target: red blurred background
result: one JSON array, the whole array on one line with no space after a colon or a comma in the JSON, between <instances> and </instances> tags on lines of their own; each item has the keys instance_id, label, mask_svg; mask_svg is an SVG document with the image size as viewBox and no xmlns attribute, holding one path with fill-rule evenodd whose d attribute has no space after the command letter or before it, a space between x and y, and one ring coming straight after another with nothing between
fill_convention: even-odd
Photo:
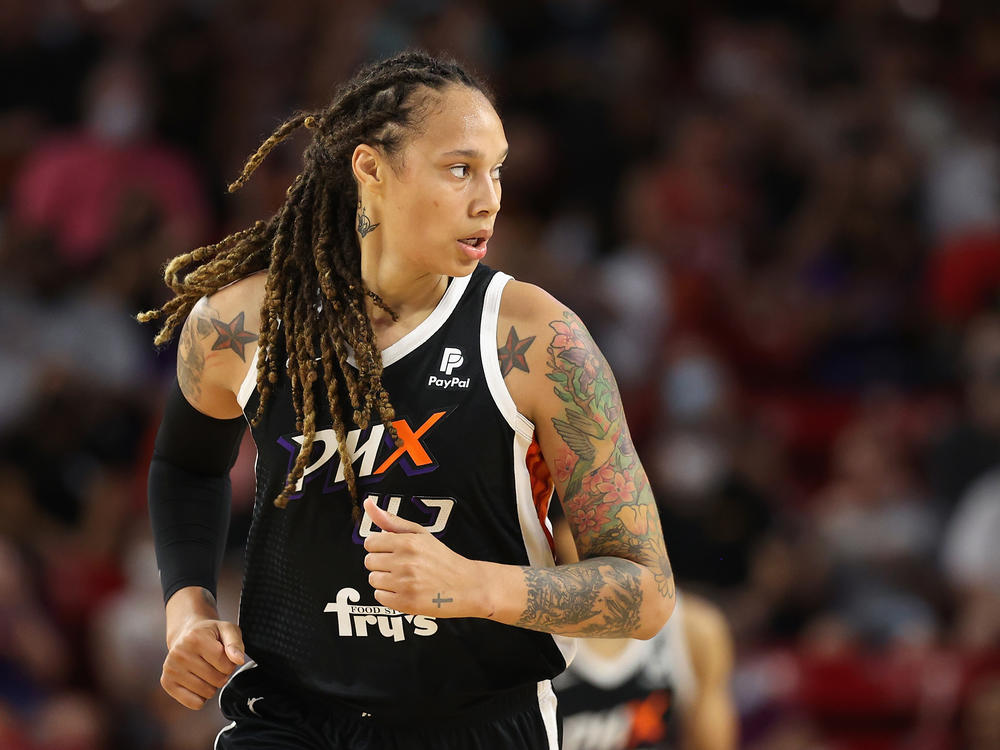
<instances>
[{"instance_id":1,"label":"red blurred background","mask_svg":"<svg viewBox=\"0 0 1000 750\"><path fill-rule=\"evenodd\" d=\"M299 166L300 140L269 156L247 187L230 197L224 189L262 138L295 109L320 106L359 63L412 45L450 54L482 73L495 87L511 148L490 264L545 287L581 314L615 368L639 451L656 489L671 557L680 583L719 604L734 630L738 652L733 684L746 748L858 750L1000 748L1000 139L1000 9L988 0L611 1L287 0L7 0L0 13L0 749L207 748L223 722L214 704L192 715L165 696L157 684L164 651L162 606L145 511L145 472L162 396L173 369L174 351L153 352L152 334L129 316L164 302L163 261L274 211ZM234 473L234 513L221 604L234 617L251 502L251 445Z\"/></svg>"}]
</instances>

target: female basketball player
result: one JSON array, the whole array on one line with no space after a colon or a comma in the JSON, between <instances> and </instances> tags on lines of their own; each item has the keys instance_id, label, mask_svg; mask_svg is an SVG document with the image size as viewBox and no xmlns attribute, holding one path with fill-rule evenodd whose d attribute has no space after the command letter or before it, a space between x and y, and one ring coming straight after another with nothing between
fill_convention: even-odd
<instances>
[{"instance_id":1,"label":"female basketball player","mask_svg":"<svg viewBox=\"0 0 1000 750\"><path fill-rule=\"evenodd\" d=\"M230 722L217 739L217 748L557 748L552 678L564 668L572 650L564 636L652 637L672 612L674 587L653 497L629 435L613 375L579 318L544 292L482 266L500 204L500 170L508 149L502 124L484 87L451 62L409 52L372 65L341 89L327 109L290 118L260 147L231 189L238 188L273 147L302 125L312 133L302 170L273 218L171 261L165 275L177 297L140 320L166 317L157 342L166 342L181 322L177 383L165 411L149 476L150 510L166 604L168 649L161 684L179 703L196 710L223 685L220 702ZM257 497L249 539L238 626L219 620L213 594L228 521L228 473L246 420L257 447ZM544 515L554 488L561 499L583 561L555 568Z\"/></svg>"}]
</instances>

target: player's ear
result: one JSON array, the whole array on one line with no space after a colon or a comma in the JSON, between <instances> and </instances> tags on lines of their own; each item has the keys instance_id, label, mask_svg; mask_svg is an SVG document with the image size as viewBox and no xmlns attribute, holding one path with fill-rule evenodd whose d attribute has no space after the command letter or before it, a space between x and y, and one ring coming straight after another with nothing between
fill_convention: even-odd
<instances>
[{"instance_id":1,"label":"player's ear","mask_svg":"<svg viewBox=\"0 0 1000 750\"><path fill-rule=\"evenodd\" d=\"M382 178L384 167L384 162L381 152L367 144L361 143L355 149L352 155L352 171L358 183L359 192L379 192L382 185Z\"/></svg>"}]
</instances>

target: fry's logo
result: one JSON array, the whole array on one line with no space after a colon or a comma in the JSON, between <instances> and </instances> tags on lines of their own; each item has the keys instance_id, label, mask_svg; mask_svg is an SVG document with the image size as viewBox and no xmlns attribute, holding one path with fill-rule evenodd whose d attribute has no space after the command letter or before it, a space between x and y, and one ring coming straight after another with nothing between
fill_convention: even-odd
<instances>
[{"instance_id":1,"label":"fry's logo","mask_svg":"<svg viewBox=\"0 0 1000 750\"><path fill-rule=\"evenodd\" d=\"M334 601L326 604L324 612L337 614L338 635L349 637L364 637L377 634L385 638L391 638L395 642L405 640L407 629L412 628L413 635L422 636L433 636L438 630L436 618L429 616L404 614L391 608L378 605L358 605L353 603L360 601L360 594L355 588L345 587L338 592Z\"/></svg>"},{"instance_id":2,"label":"fry's logo","mask_svg":"<svg viewBox=\"0 0 1000 750\"><path fill-rule=\"evenodd\" d=\"M432 428L450 412L439 411L433 413L414 429L406 418L394 420L393 423L402 445L397 447L383 425L375 424L366 430L352 429L346 434L346 446L359 481L377 482L394 466L398 465L409 477L434 471L439 466L422 441ZM300 493L306 483L312 481L326 468L322 492L331 492L344 486L345 474L338 450L338 442L334 429L328 428L316 432L312 453L314 458L306 467L295 487L295 492ZM290 452L289 472L305 439L300 433L289 437L281 437L277 442Z\"/></svg>"}]
</instances>

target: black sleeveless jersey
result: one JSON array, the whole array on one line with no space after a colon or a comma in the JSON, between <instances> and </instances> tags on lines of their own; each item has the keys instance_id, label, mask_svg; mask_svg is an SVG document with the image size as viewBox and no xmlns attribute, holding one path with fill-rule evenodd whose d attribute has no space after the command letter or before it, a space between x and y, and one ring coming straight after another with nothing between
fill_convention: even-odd
<instances>
[{"instance_id":1,"label":"black sleeveless jersey","mask_svg":"<svg viewBox=\"0 0 1000 750\"><path fill-rule=\"evenodd\" d=\"M251 430L257 448L255 505L248 541L239 619L248 656L278 680L322 697L330 696L377 715L446 715L498 691L551 678L565 668L572 647L571 640L473 617L452 619L410 615L379 605L368 582L363 539L374 531L369 517L355 524L322 381L315 388L317 437L303 477L285 510L273 506L303 441L296 428L289 380L282 376L272 392L260 425ZM501 375L495 342L501 293L509 277L480 265L470 276L454 278L431 315L383 353L383 381L395 411L394 425L403 444L398 449L381 423L362 430L350 423L350 408L346 408L347 442L362 499L373 494L381 507L425 526L453 551L473 559L520 565L553 565L551 538L544 520L553 486L529 421L518 413ZM256 366L250 367L238 397L250 419L257 411ZM346 388L341 388L341 404L348 404Z\"/></svg>"}]
</instances>

